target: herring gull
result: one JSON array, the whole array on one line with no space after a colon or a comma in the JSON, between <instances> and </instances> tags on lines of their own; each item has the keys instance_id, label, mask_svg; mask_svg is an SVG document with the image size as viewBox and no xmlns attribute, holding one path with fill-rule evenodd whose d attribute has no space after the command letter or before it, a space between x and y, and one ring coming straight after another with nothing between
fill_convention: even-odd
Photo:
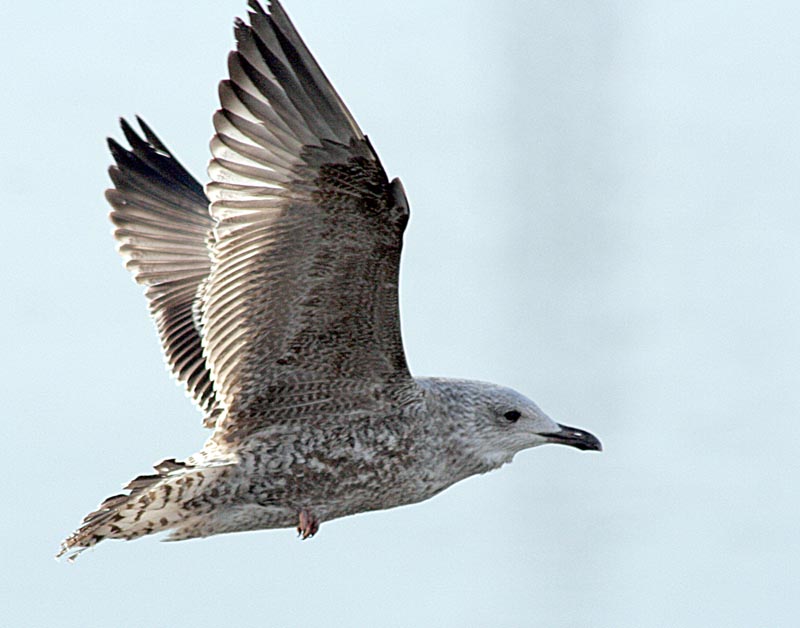
<instances>
[{"instance_id":1,"label":"herring gull","mask_svg":"<svg viewBox=\"0 0 800 628\"><path fill-rule=\"evenodd\" d=\"M315 535L322 521L424 501L464 478L500 467L521 450L547 443L559 443L586 450L601 450L600 441L589 432L555 423L530 400L514 390L484 382L411 376L401 341L398 305L398 275L403 233L410 213L400 180L389 180L372 146L312 56L277 0L269 1L267 10L250 0L249 22L235 21L236 50L228 55L229 78L219 85L220 108L215 114L208 183L204 190L140 118L138 132L122 119L121 126L130 150L110 139L112 188L106 192L119 249L136 281L146 287L146 295L170 369L203 413L205 426L214 431L200 451L184 460L167 459L155 465L155 473L137 477L126 486L126 493L107 498L62 545L59 555L75 555L105 539L131 539L168 530L172 541L246 530L295 527L303 539Z\"/></svg>"}]
</instances>

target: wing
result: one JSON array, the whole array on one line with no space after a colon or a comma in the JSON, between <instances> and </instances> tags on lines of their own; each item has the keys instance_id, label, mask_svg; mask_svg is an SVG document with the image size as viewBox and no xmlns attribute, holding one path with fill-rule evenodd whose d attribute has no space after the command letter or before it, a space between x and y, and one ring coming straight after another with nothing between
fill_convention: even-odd
<instances>
[{"instance_id":1,"label":"wing","mask_svg":"<svg viewBox=\"0 0 800 628\"><path fill-rule=\"evenodd\" d=\"M207 241L214 222L208 210L208 201L201 186L174 157L146 124L138 119L144 138L139 136L125 120L121 121L122 130L131 147L128 151L110 138L108 143L116 164L108 170L115 188L107 190L106 198L113 208L110 217L115 226L114 234L119 244L118 249L137 282L145 286L150 311L156 323L166 359L173 373L205 414L205 426L212 427L217 410L210 374L205 364L199 328L198 289L209 273L211 264Z\"/></svg>"},{"instance_id":2,"label":"wing","mask_svg":"<svg viewBox=\"0 0 800 628\"><path fill-rule=\"evenodd\" d=\"M252 0L249 26L238 19L235 30L238 49L229 56L230 79L220 83L221 108L214 117L216 134L211 143L210 183L206 189L216 223L212 245L213 265L203 302L203 329L207 359L218 394L228 413L227 432L251 431L265 421L271 407L302 405L312 390L326 389L326 399L355 382L389 386L411 382L402 347L398 307L398 274L403 232L408 219L408 206L399 180L389 182L375 152L298 35L279 3L273 0L268 14Z\"/></svg>"}]
</instances>

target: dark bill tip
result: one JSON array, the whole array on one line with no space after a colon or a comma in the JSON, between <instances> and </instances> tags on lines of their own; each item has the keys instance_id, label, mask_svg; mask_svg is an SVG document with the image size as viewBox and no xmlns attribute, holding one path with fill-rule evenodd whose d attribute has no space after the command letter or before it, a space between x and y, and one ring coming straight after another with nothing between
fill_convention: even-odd
<instances>
[{"instance_id":1,"label":"dark bill tip","mask_svg":"<svg viewBox=\"0 0 800 628\"><path fill-rule=\"evenodd\" d=\"M573 427L558 424L561 429L558 432L545 434L549 442L570 446L581 450L602 451L602 445L598 438L589 432Z\"/></svg>"}]
</instances>

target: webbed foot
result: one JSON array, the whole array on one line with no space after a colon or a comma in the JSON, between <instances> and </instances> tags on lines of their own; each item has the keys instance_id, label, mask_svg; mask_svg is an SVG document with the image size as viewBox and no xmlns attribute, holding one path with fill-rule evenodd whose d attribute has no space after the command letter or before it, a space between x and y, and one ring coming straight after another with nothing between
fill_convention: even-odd
<instances>
[{"instance_id":1,"label":"webbed foot","mask_svg":"<svg viewBox=\"0 0 800 628\"><path fill-rule=\"evenodd\" d=\"M297 526L298 535L304 540L315 535L319 528L319 521L309 510L304 509L299 512L299 522Z\"/></svg>"}]
</instances>

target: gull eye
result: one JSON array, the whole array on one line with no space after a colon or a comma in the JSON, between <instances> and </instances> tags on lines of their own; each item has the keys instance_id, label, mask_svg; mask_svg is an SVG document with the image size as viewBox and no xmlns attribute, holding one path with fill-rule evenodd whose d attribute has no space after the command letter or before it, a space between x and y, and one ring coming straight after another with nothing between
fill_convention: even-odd
<instances>
[{"instance_id":1,"label":"gull eye","mask_svg":"<svg viewBox=\"0 0 800 628\"><path fill-rule=\"evenodd\" d=\"M516 410L512 410L505 413L504 414L505 419L511 423L515 423L521 417L521 413Z\"/></svg>"}]
</instances>

